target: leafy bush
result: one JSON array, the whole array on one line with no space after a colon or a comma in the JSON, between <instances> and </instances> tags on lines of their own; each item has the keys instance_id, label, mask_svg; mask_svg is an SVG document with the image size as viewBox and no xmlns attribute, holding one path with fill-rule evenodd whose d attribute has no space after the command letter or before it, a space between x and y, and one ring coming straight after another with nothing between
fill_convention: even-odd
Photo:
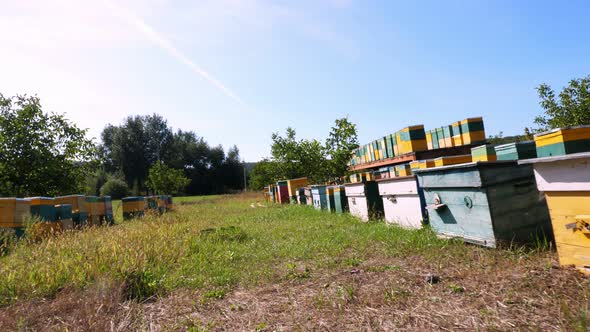
<instances>
[{"instance_id":1,"label":"leafy bush","mask_svg":"<svg viewBox=\"0 0 590 332\"><path fill-rule=\"evenodd\" d=\"M124 181L117 179L108 180L101 188L100 191L101 196L111 196L112 199L120 199L128 195L129 189L127 185Z\"/></svg>"}]
</instances>

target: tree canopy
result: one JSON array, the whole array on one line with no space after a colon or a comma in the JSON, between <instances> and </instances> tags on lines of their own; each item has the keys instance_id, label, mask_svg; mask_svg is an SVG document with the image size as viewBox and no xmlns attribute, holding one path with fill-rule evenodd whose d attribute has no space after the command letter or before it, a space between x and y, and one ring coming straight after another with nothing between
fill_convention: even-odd
<instances>
[{"instance_id":1,"label":"tree canopy","mask_svg":"<svg viewBox=\"0 0 590 332\"><path fill-rule=\"evenodd\" d=\"M95 166L96 152L94 143L86 137L86 130L80 129L63 115L43 112L39 98L35 96L29 96L19 95L8 98L0 94L0 157L0 196L50 196L75 193L83 191L86 174Z\"/></svg>"},{"instance_id":2,"label":"tree canopy","mask_svg":"<svg viewBox=\"0 0 590 332\"><path fill-rule=\"evenodd\" d=\"M557 96L551 87L545 83L536 88L540 99L540 105L544 110L544 114L536 117L534 121L538 127L538 131L543 131L563 127L585 125L590 125L590 74L588 76L571 80L567 86Z\"/></svg>"}]
</instances>

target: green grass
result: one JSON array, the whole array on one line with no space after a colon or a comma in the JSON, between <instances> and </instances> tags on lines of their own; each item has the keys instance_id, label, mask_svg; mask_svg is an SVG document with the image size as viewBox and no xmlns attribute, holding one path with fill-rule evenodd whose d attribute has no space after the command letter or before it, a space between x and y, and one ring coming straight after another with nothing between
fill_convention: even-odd
<instances>
[{"instance_id":1,"label":"green grass","mask_svg":"<svg viewBox=\"0 0 590 332\"><path fill-rule=\"evenodd\" d=\"M208 196L175 199L177 211L159 217L153 216L121 223L120 201L113 204L118 221L114 227L95 228L61 235L37 244L20 243L0 260L0 305L6 305L22 300L51 296L66 287L84 288L93 283L106 280L123 283L128 298L142 300L180 288L192 288L205 289L205 298L221 298L230 288L240 285L247 287L270 281L310 278L321 269L337 267L355 267L371 257L401 257L417 255L434 260L447 256L460 258L473 248L459 242L439 239L428 229L411 231L378 223L363 223L349 215L335 215L300 206L251 207L252 197Z\"/></svg>"}]
</instances>

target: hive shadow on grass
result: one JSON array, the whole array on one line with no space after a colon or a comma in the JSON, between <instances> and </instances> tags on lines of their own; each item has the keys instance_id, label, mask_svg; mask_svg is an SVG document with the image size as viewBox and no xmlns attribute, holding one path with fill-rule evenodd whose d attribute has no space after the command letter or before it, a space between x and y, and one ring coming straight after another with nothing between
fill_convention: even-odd
<instances>
[{"instance_id":1,"label":"hive shadow on grass","mask_svg":"<svg viewBox=\"0 0 590 332\"><path fill-rule=\"evenodd\" d=\"M227 226L229 227L211 228L204 229L200 231L200 237L209 241L214 242L246 242L249 238L248 234L242 229L240 227L232 226Z\"/></svg>"}]
</instances>

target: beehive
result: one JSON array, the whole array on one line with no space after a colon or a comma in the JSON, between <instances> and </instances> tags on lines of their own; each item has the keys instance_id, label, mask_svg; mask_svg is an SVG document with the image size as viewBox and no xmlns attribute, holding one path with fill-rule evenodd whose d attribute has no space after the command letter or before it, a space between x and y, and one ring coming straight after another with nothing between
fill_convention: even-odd
<instances>
[{"instance_id":1,"label":"beehive","mask_svg":"<svg viewBox=\"0 0 590 332\"><path fill-rule=\"evenodd\" d=\"M307 197L305 193L305 189L304 187L297 189L297 194L298 204L301 205L307 205Z\"/></svg>"},{"instance_id":2,"label":"beehive","mask_svg":"<svg viewBox=\"0 0 590 332\"><path fill-rule=\"evenodd\" d=\"M440 128L436 128L436 130L438 141L439 148L445 148L447 147L443 129L441 126Z\"/></svg>"},{"instance_id":3,"label":"beehive","mask_svg":"<svg viewBox=\"0 0 590 332\"><path fill-rule=\"evenodd\" d=\"M533 164L538 190L544 192L550 212L552 227L555 238L560 265L573 265L583 273L590 274L590 152L526 160L519 161L522 165Z\"/></svg>"},{"instance_id":4,"label":"beehive","mask_svg":"<svg viewBox=\"0 0 590 332\"><path fill-rule=\"evenodd\" d=\"M379 139L380 151L381 159L385 159L390 157L388 153L387 154L387 149L386 138L384 137Z\"/></svg>"},{"instance_id":5,"label":"beehive","mask_svg":"<svg viewBox=\"0 0 590 332\"><path fill-rule=\"evenodd\" d=\"M452 132L453 146L462 146L463 144L463 139L461 129L461 123L462 122L458 121L452 124Z\"/></svg>"},{"instance_id":6,"label":"beehive","mask_svg":"<svg viewBox=\"0 0 590 332\"><path fill-rule=\"evenodd\" d=\"M384 212L385 219L387 223L396 224L406 228L421 228L426 219L424 198L422 189L418 185L416 176L402 177L377 181L380 195L383 202Z\"/></svg>"},{"instance_id":7,"label":"beehive","mask_svg":"<svg viewBox=\"0 0 590 332\"><path fill-rule=\"evenodd\" d=\"M390 166L389 168L388 166L389 172L389 178L393 178L398 176L395 166Z\"/></svg>"},{"instance_id":8,"label":"beehive","mask_svg":"<svg viewBox=\"0 0 590 332\"><path fill-rule=\"evenodd\" d=\"M313 206L313 199L311 189L311 187L307 186L309 187L305 187L304 189L306 200L306 204L312 206Z\"/></svg>"},{"instance_id":9,"label":"beehive","mask_svg":"<svg viewBox=\"0 0 590 332\"><path fill-rule=\"evenodd\" d=\"M536 147L534 141L529 141L523 142L512 143L501 145L495 147L495 152L498 160L516 160L525 159L536 158Z\"/></svg>"},{"instance_id":10,"label":"beehive","mask_svg":"<svg viewBox=\"0 0 590 332\"><path fill-rule=\"evenodd\" d=\"M442 147L439 144L439 140L438 133L436 129L432 129L434 130L431 130L432 139L433 149L438 149Z\"/></svg>"},{"instance_id":11,"label":"beehive","mask_svg":"<svg viewBox=\"0 0 590 332\"><path fill-rule=\"evenodd\" d=\"M442 129L443 134L445 143L445 147L453 147L454 145L454 143L452 133L452 127L447 125L448 126L443 126Z\"/></svg>"},{"instance_id":12,"label":"beehive","mask_svg":"<svg viewBox=\"0 0 590 332\"><path fill-rule=\"evenodd\" d=\"M104 202L100 201L99 197L93 196L86 196L86 200L85 204L87 213L87 219L86 224L92 226L97 226L101 224L103 217L105 213L105 207Z\"/></svg>"},{"instance_id":13,"label":"beehive","mask_svg":"<svg viewBox=\"0 0 590 332\"><path fill-rule=\"evenodd\" d=\"M409 164L401 164L395 166L398 176L407 176L412 175L412 172Z\"/></svg>"},{"instance_id":14,"label":"beehive","mask_svg":"<svg viewBox=\"0 0 590 332\"><path fill-rule=\"evenodd\" d=\"M534 138L536 145L537 157L544 157L557 156L590 151L590 126L580 126L574 127L562 128L538 134Z\"/></svg>"},{"instance_id":15,"label":"beehive","mask_svg":"<svg viewBox=\"0 0 590 332\"><path fill-rule=\"evenodd\" d=\"M288 186L288 182L286 181L279 181L275 184L277 185L278 203L284 204L288 204L290 201Z\"/></svg>"},{"instance_id":16,"label":"beehive","mask_svg":"<svg viewBox=\"0 0 590 332\"><path fill-rule=\"evenodd\" d=\"M334 196L335 208L335 212L341 214L345 212L348 212L348 202L345 190L345 186L343 185L337 185L339 186L334 186Z\"/></svg>"},{"instance_id":17,"label":"beehive","mask_svg":"<svg viewBox=\"0 0 590 332\"><path fill-rule=\"evenodd\" d=\"M21 228L25 227L31 216L31 211L30 202L24 199L12 198L0 198L0 228Z\"/></svg>"},{"instance_id":18,"label":"beehive","mask_svg":"<svg viewBox=\"0 0 590 332\"><path fill-rule=\"evenodd\" d=\"M123 220L129 220L138 217L143 217L147 208L146 198L142 196L135 196L129 197L122 198Z\"/></svg>"},{"instance_id":19,"label":"beehive","mask_svg":"<svg viewBox=\"0 0 590 332\"><path fill-rule=\"evenodd\" d=\"M369 181L364 183L346 184L345 189L346 196L348 200L348 206L351 214L359 218L364 221L380 218L383 214L383 203L379 195L378 187L376 181Z\"/></svg>"},{"instance_id":20,"label":"beehive","mask_svg":"<svg viewBox=\"0 0 590 332\"><path fill-rule=\"evenodd\" d=\"M74 226L72 210L72 205L68 204L59 204L55 205L56 217L56 221L61 225L61 229L65 231L72 230L74 229Z\"/></svg>"},{"instance_id":21,"label":"beehive","mask_svg":"<svg viewBox=\"0 0 590 332\"><path fill-rule=\"evenodd\" d=\"M72 205L72 216L73 222L76 227L80 227L86 224L87 215L86 204L86 197L83 195L70 195L66 196L55 197L55 204L68 204Z\"/></svg>"},{"instance_id":22,"label":"beehive","mask_svg":"<svg viewBox=\"0 0 590 332\"><path fill-rule=\"evenodd\" d=\"M432 150L434 149L433 140L432 132L433 131L429 130L425 132L426 137L427 147L428 150Z\"/></svg>"},{"instance_id":23,"label":"beehive","mask_svg":"<svg viewBox=\"0 0 590 332\"><path fill-rule=\"evenodd\" d=\"M313 185L315 186L311 186L311 191L314 208L320 210L325 210L327 207L327 201L326 186L324 185Z\"/></svg>"},{"instance_id":24,"label":"beehive","mask_svg":"<svg viewBox=\"0 0 590 332\"><path fill-rule=\"evenodd\" d=\"M483 118L479 117L474 118L469 118L461 121L461 129L463 144L467 145L472 144L476 144L481 143L485 141L485 131L483 122Z\"/></svg>"},{"instance_id":25,"label":"beehive","mask_svg":"<svg viewBox=\"0 0 590 332\"><path fill-rule=\"evenodd\" d=\"M434 159L435 167L439 167L444 166L459 164L468 163L472 162L472 158L471 154L467 155L446 156Z\"/></svg>"},{"instance_id":26,"label":"beehive","mask_svg":"<svg viewBox=\"0 0 590 332\"><path fill-rule=\"evenodd\" d=\"M483 145L472 148L471 150L472 162L483 161L495 161L497 160L496 153L494 147L493 147L489 145Z\"/></svg>"},{"instance_id":27,"label":"beehive","mask_svg":"<svg viewBox=\"0 0 590 332\"><path fill-rule=\"evenodd\" d=\"M333 186L330 186L326 187L326 196L327 210L330 212L335 212L335 207L334 192L334 188Z\"/></svg>"},{"instance_id":28,"label":"beehive","mask_svg":"<svg viewBox=\"0 0 590 332\"><path fill-rule=\"evenodd\" d=\"M304 187L308 185L308 181L307 177L301 177L303 178L292 179L287 181L287 185L289 194L292 203L296 203L297 201L297 197L298 189Z\"/></svg>"},{"instance_id":29,"label":"beehive","mask_svg":"<svg viewBox=\"0 0 590 332\"><path fill-rule=\"evenodd\" d=\"M464 241L495 248L499 240L522 242L533 241L551 232L547 207L535 184L532 166L520 166L514 161L500 161L498 162L472 163L419 170L416 171L420 186L424 192L426 204L429 210L429 222L433 230L441 236L462 238Z\"/></svg>"},{"instance_id":30,"label":"beehive","mask_svg":"<svg viewBox=\"0 0 590 332\"><path fill-rule=\"evenodd\" d=\"M152 214L154 211L158 211L158 200L157 196L146 196L146 201L147 209L152 211Z\"/></svg>"},{"instance_id":31,"label":"beehive","mask_svg":"<svg viewBox=\"0 0 590 332\"><path fill-rule=\"evenodd\" d=\"M110 196L105 196L101 197L105 205L105 221L110 224L114 224L114 218L112 206L112 200ZM164 206L166 202L164 200Z\"/></svg>"},{"instance_id":32,"label":"beehive","mask_svg":"<svg viewBox=\"0 0 590 332\"><path fill-rule=\"evenodd\" d=\"M435 166L435 163L433 159L429 159L427 160L421 160L410 162L410 168L411 170L418 169L423 169L433 167Z\"/></svg>"},{"instance_id":33,"label":"beehive","mask_svg":"<svg viewBox=\"0 0 590 332\"><path fill-rule=\"evenodd\" d=\"M50 222L54 222L56 217L55 206L55 199L48 197L32 197L26 198L30 203L30 211L32 216L38 218L43 221Z\"/></svg>"},{"instance_id":34,"label":"beehive","mask_svg":"<svg viewBox=\"0 0 590 332\"><path fill-rule=\"evenodd\" d=\"M405 154L414 152L418 152L427 150L427 146L425 133L423 125L417 125L404 128L399 133L399 140L401 147L401 154Z\"/></svg>"},{"instance_id":35,"label":"beehive","mask_svg":"<svg viewBox=\"0 0 590 332\"><path fill-rule=\"evenodd\" d=\"M394 152L394 156L398 156L401 154L400 149L400 139L397 131L396 133L392 134L392 143Z\"/></svg>"},{"instance_id":36,"label":"beehive","mask_svg":"<svg viewBox=\"0 0 590 332\"><path fill-rule=\"evenodd\" d=\"M388 157L389 158L391 158L395 156L394 152L393 145L392 135L388 135L385 137L386 141L386 149Z\"/></svg>"}]
</instances>

